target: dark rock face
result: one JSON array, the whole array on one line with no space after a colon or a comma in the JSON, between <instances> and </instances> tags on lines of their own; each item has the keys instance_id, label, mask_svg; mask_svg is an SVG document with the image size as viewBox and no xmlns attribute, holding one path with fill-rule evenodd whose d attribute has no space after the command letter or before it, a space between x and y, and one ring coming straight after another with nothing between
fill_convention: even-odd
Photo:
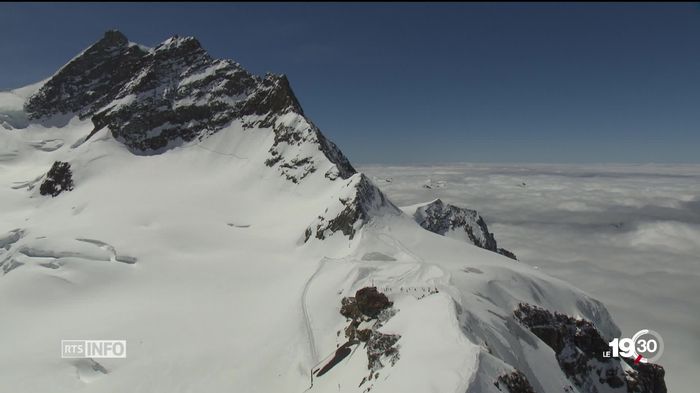
<instances>
[{"instance_id":1,"label":"dark rock face","mask_svg":"<svg viewBox=\"0 0 700 393\"><path fill-rule=\"evenodd\" d=\"M366 287L357 291L354 297L346 297L342 299L340 313L348 319L349 323L345 330L345 335L348 341L344 346L364 343L367 351L369 375L363 379L360 385L372 380L376 373L388 363L394 365L399 358L399 351L397 344L401 336L380 333L377 329L393 315L392 310L393 303L388 299L386 295L378 291L376 287ZM367 327L363 329L358 328L364 323Z\"/></svg>"},{"instance_id":2,"label":"dark rock face","mask_svg":"<svg viewBox=\"0 0 700 393\"><path fill-rule=\"evenodd\" d=\"M101 40L91 46L61 69L33 96L27 101L25 109L31 119L35 119L56 114L71 113L78 113L82 118L92 115L95 110L108 103L115 97L121 87L131 78L138 68L141 60L147 53L136 46L131 46L124 35L116 31L108 31Z\"/></svg>"},{"instance_id":3,"label":"dark rock face","mask_svg":"<svg viewBox=\"0 0 700 393\"><path fill-rule=\"evenodd\" d=\"M348 319L353 320L360 320L363 316L359 309L356 301L354 297L346 297L341 300L341 305L340 314Z\"/></svg>"},{"instance_id":4,"label":"dark rock face","mask_svg":"<svg viewBox=\"0 0 700 393\"><path fill-rule=\"evenodd\" d=\"M509 258L514 260L518 260L517 259L516 255L512 252L506 249L502 248L498 248L496 252Z\"/></svg>"},{"instance_id":5,"label":"dark rock face","mask_svg":"<svg viewBox=\"0 0 700 393\"><path fill-rule=\"evenodd\" d=\"M377 317L380 312L393 306L393 302L389 301L386 295L378 291L376 287L366 287L357 291L354 297L346 297L342 299L340 313L348 319L355 320L360 320L364 318L372 319Z\"/></svg>"},{"instance_id":6,"label":"dark rock face","mask_svg":"<svg viewBox=\"0 0 700 393\"><path fill-rule=\"evenodd\" d=\"M625 361L635 370L627 373L627 389L628 393L645 393L649 392L660 393L667 393L667 389L665 383L665 371L663 367L657 364L643 363L634 364L632 360L625 359Z\"/></svg>"},{"instance_id":7,"label":"dark rock face","mask_svg":"<svg viewBox=\"0 0 700 393\"><path fill-rule=\"evenodd\" d=\"M135 151L159 151L178 141L190 141L201 135L206 135L223 127L235 119L250 114L262 114L270 112L282 113L286 110L301 110L288 85L279 83L280 77L268 75L265 79L255 78L236 63L229 61L212 59L193 37L172 37L140 58L137 75L123 85L110 101L117 103L105 107L94 113L93 120L96 130L108 126L115 137ZM280 107L285 102L290 103L289 107Z\"/></svg>"},{"instance_id":8,"label":"dark rock face","mask_svg":"<svg viewBox=\"0 0 700 393\"><path fill-rule=\"evenodd\" d=\"M290 181L297 183L309 174L316 171L315 163L310 157L286 159L282 151L284 145L300 146L306 143L310 143L317 144L322 152L324 152L329 161L336 165L336 171L332 173L326 173L324 177L334 180L339 177L345 180L357 172L349 161L334 143L325 138L318 128L312 124L310 129L301 129L281 124L273 125L272 124L275 134L273 145L269 148L270 157L264 162L267 166L272 167L277 166L281 173Z\"/></svg>"},{"instance_id":9,"label":"dark rock face","mask_svg":"<svg viewBox=\"0 0 700 393\"><path fill-rule=\"evenodd\" d=\"M366 341L367 352L369 364L368 365L369 370L376 371L385 366L381 360L384 357L388 358L391 365L393 365L398 359L398 349L395 345L400 340L400 335L381 334L375 330L370 333L368 338Z\"/></svg>"},{"instance_id":10,"label":"dark rock face","mask_svg":"<svg viewBox=\"0 0 700 393\"><path fill-rule=\"evenodd\" d=\"M54 197L65 191L69 191L73 190L74 186L72 178L72 173L70 168L70 164L66 162L56 161L47 173L45 180L40 184L40 195L50 195Z\"/></svg>"},{"instance_id":11,"label":"dark rock face","mask_svg":"<svg viewBox=\"0 0 700 393\"><path fill-rule=\"evenodd\" d=\"M389 211L398 214L400 210L392 204L377 187L373 185L369 179L364 175L360 174L356 182L351 182L347 185L351 189L346 196L338 198L342 208L340 212L334 216L319 215L316 225L312 225L306 230L305 237L305 241L308 241L314 233L316 238L323 240L331 234L340 231L352 240L358 228L355 224L359 222L363 223L369 220L371 212L376 209L385 208Z\"/></svg>"},{"instance_id":12,"label":"dark rock face","mask_svg":"<svg viewBox=\"0 0 700 393\"><path fill-rule=\"evenodd\" d=\"M663 368L657 364L642 364L634 366L636 374L624 373L620 359L606 358L602 356L603 352L609 349L608 340L604 340L597 328L589 321L573 318L564 314L549 311L529 304L521 304L514 312L515 318L546 344L553 349L561 368L573 384L587 391L595 391L597 385L607 385L611 388L619 388L626 385L628 393L666 393Z\"/></svg>"},{"instance_id":13,"label":"dark rock face","mask_svg":"<svg viewBox=\"0 0 700 393\"><path fill-rule=\"evenodd\" d=\"M385 309L390 307L394 304L389 301L386 295L378 291L376 287L367 287L361 289L356 292L355 299L359 311L363 314L371 318L377 317L380 312Z\"/></svg>"},{"instance_id":14,"label":"dark rock face","mask_svg":"<svg viewBox=\"0 0 700 393\"><path fill-rule=\"evenodd\" d=\"M337 167L336 171L326 176L346 179L356 172L347 159L333 143L327 140L313 124L303 127L291 127L278 119L288 113L305 115L285 76L269 74L264 77L253 76L234 61L212 59L195 38L175 36L148 50L131 43L118 31L108 31L103 38L79 55L60 70L25 104L25 110L32 120L67 113L76 113L82 118L90 118L95 125L92 134L108 126L114 137L138 154L158 153L181 143L208 136L236 120L242 120L247 116L258 116L243 125L248 128L272 128L276 138L266 164L271 167L275 166L289 180L297 182L317 169L309 157L284 157L280 144L297 145L312 143Z\"/></svg>"},{"instance_id":15,"label":"dark rock face","mask_svg":"<svg viewBox=\"0 0 700 393\"><path fill-rule=\"evenodd\" d=\"M474 210L467 209L444 203L439 199L428 204L419 207L414 214L414 219L419 225L425 229L440 235L444 235L450 231L463 230L473 244L481 248L496 252L512 259L517 260L515 254L503 248L498 248L494 235L490 233L486 224L482 217Z\"/></svg>"},{"instance_id":16,"label":"dark rock face","mask_svg":"<svg viewBox=\"0 0 700 393\"><path fill-rule=\"evenodd\" d=\"M367 353L369 374L363 378L359 385L369 384L364 391L368 393L372 388L372 381L377 378L381 369L387 365L394 365L399 359L399 348L397 344L401 336L381 333L377 330L396 313L392 308L393 304L383 293L378 291L376 287L366 287L357 291L354 297L346 297L342 299L340 313L345 316L349 324L344 330L347 341L338 347L334 355L327 363L316 370L311 371L313 376L320 377L325 374L352 352L350 348L354 346L363 344Z\"/></svg>"},{"instance_id":17,"label":"dark rock face","mask_svg":"<svg viewBox=\"0 0 700 393\"><path fill-rule=\"evenodd\" d=\"M513 372L499 376L494 384L499 391L510 393L536 393L526 377L521 371L515 370Z\"/></svg>"}]
</instances>

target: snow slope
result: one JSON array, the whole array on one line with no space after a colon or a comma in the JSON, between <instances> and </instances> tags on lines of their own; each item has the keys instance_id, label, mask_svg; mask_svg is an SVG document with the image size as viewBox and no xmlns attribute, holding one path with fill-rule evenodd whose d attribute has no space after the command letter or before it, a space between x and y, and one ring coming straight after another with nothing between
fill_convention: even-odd
<instances>
[{"instance_id":1,"label":"snow slope","mask_svg":"<svg viewBox=\"0 0 700 393\"><path fill-rule=\"evenodd\" d=\"M7 91L0 91L0 127L9 130L15 128L25 128L28 124L28 119L24 109L24 104L26 100L40 89L46 81L46 80L20 88Z\"/></svg>"},{"instance_id":2,"label":"snow slope","mask_svg":"<svg viewBox=\"0 0 700 393\"><path fill-rule=\"evenodd\" d=\"M231 391L254 392L369 392L500 392L493 380L518 368L537 392L578 392L558 365L551 349L514 319L513 312L521 302L593 321L605 338L620 334L603 305L566 283L487 250L426 231L398 209L362 174L356 173L339 150L306 119L298 106L266 106L278 91L262 82L245 100L271 112L226 112L230 120L220 127L172 139L149 152L129 143L139 111L123 112L108 126L100 127L100 112L124 102L109 101L99 108L51 113L52 108L31 105L43 115L21 112L17 92L2 96L4 115L26 119L26 123L8 122L0 135L0 261L0 390L17 392L212 392ZM401 336L394 345L398 358L380 357L382 365L370 371L367 345L352 342L350 354L321 376L318 371L346 341L342 331L349 323L339 312L342 300L368 285L376 287L393 301L392 314L386 315L376 333ZM58 350L61 339L127 339L127 359L62 359ZM46 173L55 161L69 162L75 189L50 197L39 192ZM162 97L166 127L144 130L150 139L188 127L186 118L175 128L169 118L183 98ZM110 47L107 58L83 59L95 51L87 50L73 61L104 65L117 53ZM186 66L178 77L192 83L197 79ZM59 92L73 91L54 79L49 86ZM140 51L156 51L177 41L169 40L155 48ZM129 105L151 105L148 96ZM31 97L52 97L43 89ZM65 80L76 83L78 72Z\"/></svg>"}]
</instances>

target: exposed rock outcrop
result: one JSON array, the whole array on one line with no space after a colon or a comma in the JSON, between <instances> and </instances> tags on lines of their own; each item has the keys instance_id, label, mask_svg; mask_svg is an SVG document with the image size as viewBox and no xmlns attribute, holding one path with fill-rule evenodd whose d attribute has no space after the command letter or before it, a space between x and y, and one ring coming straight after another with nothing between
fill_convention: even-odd
<instances>
[{"instance_id":1,"label":"exposed rock outcrop","mask_svg":"<svg viewBox=\"0 0 700 393\"><path fill-rule=\"evenodd\" d=\"M312 236L322 240L336 232L340 232L352 239L359 228L367 222L373 214L400 214L400 210L388 200L385 196L365 175L358 173L349 178L345 187L341 190L341 194L337 196L337 200L330 206L306 229L304 242L308 241Z\"/></svg>"},{"instance_id":2,"label":"exposed rock outcrop","mask_svg":"<svg viewBox=\"0 0 700 393\"><path fill-rule=\"evenodd\" d=\"M386 295L378 291L376 287L366 287L357 291L355 297L349 297L343 298L340 313L348 319L358 320L365 316L372 318L376 318L382 310L392 307L393 303L389 301Z\"/></svg>"},{"instance_id":3,"label":"exposed rock outcrop","mask_svg":"<svg viewBox=\"0 0 700 393\"><path fill-rule=\"evenodd\" d=\"M347 179L357 172L334 143L330 141L321 133L319 129L307 120L301 121L297 118L287 122L285 118L276 120L271 126L274 131L274 142L269 149L270 157L265 161L265 165L277 168L284 177L293 182L297 183L317 170L317 164L311 156L302 150L305 144L311 144L317 146L331 163L336 165L323 175L330 180Z\"/></svg>"},{"instance_id":4,"label":"exposed rock outcrop","mask_svg":"<svg viewBox=\"0 0 700 393\"><path fill-rule=\"evenodd\" d=\"M361 386L365 381L371 380L376 372L387 364L394 365L399 358L399 350L396 345L401 336L381 333L377 330L396 312L392 308L393 304L386 295L378 291L376 287L366 287L357 291L354 297L346 297L342 299L340 313L347 318L349 324L344 331L349 345L363 343L367 351L369 376L362 380Z\"/></svg>"},{"instance_id":5,"label":"exposed rock outcrop","mask_svg":"<svg viewBox=\"0 0 700 393\"><path fill-rule=\"evenodd\" d=\"M423 228L440 235L454 237L465 240L470 242L478 247L493 251L512 259L517 260L515 254L503 248L498 247L493 233L489 232L488 228L483 218L479 215L477 211L443 203L439 198L429 203L418 206L412 214L415 221Z\"/></svg>"},{"instance_id":6,"label":"exposed rock outcrop","mask_svg":"<svg viewBox=\"0 0 700 393\"><path fill-rule=\"evenodd\" d=\"M364 392L370 392L373 386L372 381L377 378L381 369L388 365L393 366L399 359L399 348L397 344L402 336L382 333L377 330L397 312L392 308L393 304L386 295L378 291L376 287L366 287L355 292L355 297L346 297L341 300L340 314L347 318L348 326L343 330L347 341L338 347L332 357L320 367L311 373L317 377L321 377L352 353L352 347L363 345L367 354L369 374L360 381L359 386L365 385Z\"/></svg>"},{"instance_id":7,"label":"exposed rock outcrop","mask_svg":"<svg viewBox=\"0 0 700 393\"><path fill-rule=\"evenodd\" d=\"M47 173L46 177L40 186L40 195L50 195L54 197L65 191L69 191L73 190L74 186L70 164L66 162L56 161Z\"/></svg>"},{"instance_id":8,"label":"exposed rock outcrop","mask_svg":"<svg viewBox=\"0 0 700 393\"><path fill-rule=\"evenodd\" d=\"M601 385L614 389L626 386L628 393L666 393L663 367L653 364L630 364L635 371L624 372L623 360L603 357L603 352L609 349L608 340L603 339L599 331L590 321L573 318L567 315L526 304L520 304L514 312L515 318L541 340L554 350L561 369L573 384L587 392L596 392Z\"/></svg>"},{"instance_id":9,"label":"exposed rock outcrop","mask_svg":"<svg viewBox=\"0 0 700 393\"><path fill-rule=\"evenodd\" d=\"M667 388L665 382L665 371L663 367L657 364L645 363L640 363L636 364L630 359L624 359L633 370L626 372L627 390L628 393L648 393L652 392L657 393L667 393Z\"/></svg>"},{"instance_id":10,"label":"exposed rock outcrop","mask_svg":"<svg viewBox=\"0 0 700 393\"><path fill-rule=\"evenodd\" d=\"M133 76L139 68L143 57L148 53L136 45L130 44L125 36L120 32L112 30L105 33L104 37L77 56L58 71L25 103L25 110L32 120L57 114L75 113L84 118L91 116L94 112L114 99L121 89Z\"/></svg>"},{"instance_id":11,"label":"exposed rock outcrop","mask_svg":"<svg viewBox=\"0 0 700 393\"><path fill-rule=\"evenodd\" d=\"M494 384L499 391L510 393L536 393L525 375L520 370L514 370L516 371L499 376Z\"/></svg>"}]
</instances>

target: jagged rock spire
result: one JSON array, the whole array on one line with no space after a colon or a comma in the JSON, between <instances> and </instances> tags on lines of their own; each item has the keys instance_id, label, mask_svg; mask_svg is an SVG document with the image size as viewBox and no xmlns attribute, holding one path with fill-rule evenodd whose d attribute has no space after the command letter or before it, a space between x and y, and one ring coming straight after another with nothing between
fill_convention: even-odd
<instances>
[{"instance_id":1,"label":"jagged rock spire","mask_svg":"<svg viewBox=\"0 0 700 393\"><path fill-rule=\"evenodd\" d=\"M148 52L133 44L119 31L110 30L99 40L57 72L25 105L26 112L34 119L65 113L76 113L82 118L92 118L96 130L108 127L116 138L136 152L158 152L171 146L175 140L189 141L215 132L234 120L250 115L264 116L260 123L261 127L274 127L276 119L282 114L293 112L303 116L303 111L285 76L269 74L263 78L252 75L234 61L212 59L196 38L172 36ZM344 176L355 170L340 170Z\"/></svg>"}]
</instances>

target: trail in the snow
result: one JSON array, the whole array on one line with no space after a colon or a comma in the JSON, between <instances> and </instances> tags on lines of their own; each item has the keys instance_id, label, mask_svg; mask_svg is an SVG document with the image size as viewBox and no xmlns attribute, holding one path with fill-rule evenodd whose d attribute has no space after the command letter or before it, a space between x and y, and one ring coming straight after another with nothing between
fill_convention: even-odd
<instances>
[{"instance_id":1,"label":"trail in the snow","mask_svg":"<svg viewBox=\"0 0 700 393\"><path fill-rule=\"evenodd\" d=\"M320 260L316 269L312 275L307 279L302 293L301 304L304 321L307 333L307 338L309 342L310 354L311 354L312 366L315 366L319 361L315 340L306 302L307 294L311 283L321 270L328 259L324 257Z\"/></svg>"},{"instance_id":2,"label":"trail in the snow","mask_svg":"<svg viewBox=\"0 0 700 393\"><path fill-rule=\"evenodd\" d=\"M313 388L313 369L317 366L320 361L319 359L314 336L307 305L306 302L307 294L311 283L322 269L325 264L329 260L326 256L320 260L316 269L312 275L307 280L304 286L301 298L301 306L308 339L312 363L309 369L310 385L304 392L305 392Z\"/></svg>"},{"instance_id":3,"label":"trail in the snow","mask_svg":"<svg viewBox=\"0 0 700 393\"><path fill-rule=\"evenodd\" d=\"M248 157L243 157L238 155L234 153L227 153L221 152L205 147L201 144L202 143L201 141L197 143L192 146L198 147L209 152L217 154L226 156L230 156L243 160L248 160Z\"/></svg>"},{"instance_id":4,"label":"trail in the snow","mask_svg":"<svg viewBox=\"0 0 700 393\"><path fill-rule=\"evenodd\" d=\"M392 245L405 253L415 259L416 262L420 262L424 263L425 261L421 257L417 255L413 252L400 241L393 236L389 234L385 233L377 232L376 235L378 238L388 244ZM390 241L387 243L386 238Z\"/></svg>"}]
</instances>

